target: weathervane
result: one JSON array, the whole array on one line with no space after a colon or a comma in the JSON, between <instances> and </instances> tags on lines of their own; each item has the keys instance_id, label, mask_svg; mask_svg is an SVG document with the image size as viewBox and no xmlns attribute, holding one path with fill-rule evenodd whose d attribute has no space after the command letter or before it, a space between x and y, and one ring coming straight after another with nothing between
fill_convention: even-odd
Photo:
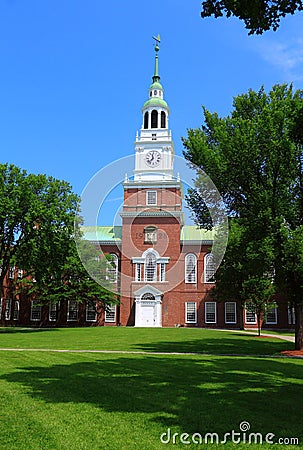
<instances>
[{"instance_id":1,"label":"weathervane","mask_svg":"<svg viewBox=\"0 0 303 450\"><path fill-rule=\"evenodd\" d=\"M159 33L157 37L153 36L153 38L156 42L155 47L155 51L158 52L160 48L159 49L160 40L160 36Z\"/></svg>"}]
</instances>

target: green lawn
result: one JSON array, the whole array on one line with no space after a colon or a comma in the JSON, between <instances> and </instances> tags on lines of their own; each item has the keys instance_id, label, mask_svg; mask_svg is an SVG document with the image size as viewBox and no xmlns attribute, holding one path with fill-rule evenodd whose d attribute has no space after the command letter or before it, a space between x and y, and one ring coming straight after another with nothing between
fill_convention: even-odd
<instances>
[{"instance_id":1,"label":"green lawn","mask_svg":"<svg viewBox=\"0 0 303 450\"><path fill-rule=\"evenodd\" d=\"M97 349L133 351L137 353L62 353L33 351L1 351L0 380L1 423L0 432L0 448L5 450L58 449L120 449L141 450L173 448L216 448L211 445L180 444L180 433L216 433L223 439L224 434L233 430L239 432L239 424L245 420L251 424L250 432L275 433L276 437L298 437L302 449L303 437L302 425L303 371L303 360L296 359L256 357L252 355L273 354L294 345L277 339L269 339L212 330L105 328L34 331L18 329L0 330L0 347L12 348ZM179 433L176 444L161 444L160 435L169 429L174 433ZM223 448L255 448L270 449L272 445L229 444L218 445ZM199 352L199 355L160 355L138 353L142 350L149 352ZM247 356L219 356L218 353L247 354ZM300 448L296 446L279 445L279 448Z\"/></svg>"}]
</instances>

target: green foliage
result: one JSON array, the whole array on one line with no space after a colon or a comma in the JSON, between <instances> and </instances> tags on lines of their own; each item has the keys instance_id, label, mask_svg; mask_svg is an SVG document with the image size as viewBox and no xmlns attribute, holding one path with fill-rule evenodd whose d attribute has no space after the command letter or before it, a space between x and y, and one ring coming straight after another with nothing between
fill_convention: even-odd
<instances>
[{"instance_id":1,"label":"green foliage","mask_svg":"<svg viewBox=\"0 0 303 450\"><path fill-rule=\"evenodd\" d=\"M266 311L267 305L267 287L274 283L290 295L296 304L302 304L302 277L303 263L300 253L302 233L301 228L303 221L303 136L300 126L303 121L303 90L293 91L292 85L275 85L268 94L262 88L257 92L252 91L238 96L234 99L232 113L227 117L221 118L215 113L211 113L204 108L205 123L200 129L188 131L188 137L183 139L185 150L184 154L190 163L196 164L209 175L222 196L232 223L230 229L231 234L229 244L223 263L216 276L217 282L215 293L225 297L233 290L235 298L244 301L250 290L257 303L257 298L254 294L252 279L257 283L259 291L258 296ZM195 213L197 221L200 225L209 227L209 219L205 208L201 207L204 201L203 184L198 173L195 188L189 194L189 202ZM296 326L303 328L300 320ZM263 285L264 297L261 293Z\"/></svg>"},{"instance_id":2,"label":"green foliage","mask_svg":"<svg viewBox=\"0 0 303 450\"><path fill-rule=\"evenodd\" d=\"M12 164L0 164L0 194L1 198L0 209L0 259L2 270L0 277L1 287L10 265L15 265L25 270L27 274L33 275L38 283L48 274L55 274L61 267L70 251L72 240L74 218L78 197L72 193L71 186L67 182L54 179L45 175L38 175L28 174Z\"/></svg>"},{"instance_id":3,"label":"green foliage","mask_svg":"<svg viewBox=\"0 0 303 450\"><path fill-rule=\"evenodd\" d=\"M275 31L279 28L281 18L289 14L293 14L297 11L301 11L303 8L303 4L301 0L217 0L206 0L202 2L202 10L201 14L202 18L213 16L216 18L221 17L225 14L228 17L234 16L244 21L245 25L245 28L249 30L249 34L262 34L263 32L271 29Z\"/></svg>"}]
</instances>

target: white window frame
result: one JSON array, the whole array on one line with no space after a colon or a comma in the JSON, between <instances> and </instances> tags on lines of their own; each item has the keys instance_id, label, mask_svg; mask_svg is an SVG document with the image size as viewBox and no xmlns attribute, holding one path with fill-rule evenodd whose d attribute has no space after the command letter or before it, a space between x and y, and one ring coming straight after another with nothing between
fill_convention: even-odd
<instances>
[{"instance_id":1,"label":"white window frame","mask_svg":"<svg viewBox=\"0 0 303 450\"><path fill-rule=\"evenodd\" d=\"M8 275L9 279L14 279L15 268L14 266L10 266L8 271Z\"/></svg>"},{"instance_id":2,"label":"white window frame","mask_svg":"<svg viewBox=\"0 0 303 450\"><path fill-rule=\"evenodd\" d=\"M141 263L136 263L135 266L135 281L142 281L142 268L143 264Z\"/></svg>"},{"instance_id":3,"label":"white window frame","mask_svg":"<svg viewBox=\"0 0 303 450\"><path fill-rule=\"evenodd\" d=\"M49 303L48 320L52 322L53 322L57 320L57 309L58 303L51 302Z\"/></svg>"},{"instance_id":4,"label":"white window frame","mask_svg":"<svg viewBox=\"0 0 303 450\"><path fill-rule=\"evenodd\" d=\"M105 322L108 323L115 323L116 321L116 305L107 305L107 307L105 311Z\"/></svg>"},{"instance_id":5,"label":"white window frame","mask_svg":"<svg viewBox=\"0 0 303 450\"><path fill-rule=\"evenodd\" d=\"M271 324L277 324L278 322L278 315L277 306L275 306L275 307L271 309L266 313L265 322L265 323L270 325ZM273 320L269 320L271 314L272 316L273 314Z\"/></svg>"},{"instance_id":6,"label":"white window frame","mask_svg":"<svg viewBox=\"0 0 303 450\"><path fill-rule=\"evenodd\" d=\"M146 205L151 206L156 206L157 204L157 191L155 190L148 190L146 193ZM151 199L153 196L154 200Z\"/></svg>"},{"instance_id":7,"label":"white window frame","mask_svg":"<svg viewBox=\"0 0 303 450\"><path fill-rule=\"evenodd\" d=\"M86 304L86 321L89 322L96 322L97 320L96 304L94 305L93 306L92 302L87 301Z\"/></svg>"},{"instance_id":8,"label":"white window frame","mask_svg":"<svg viewBox=\"0 0 303 450\"><path fill-rule=\"evenodd\" d=\"M186 302L185 305L185 323L190 324L196 324L197 322L197 303L195 302Z\"/></svg>"},{"instance_id":9,"label":"white window frame","mask_svg":"<svg viewBox=\"0 0 303 450\"><path fill-rule=\"evenodd\" d=\"M31 305L30 320L33 321L41 321L41 315L42 309L41 305L37 304L38 302L37 300L33 300L31 301Z\"/></svg>"},{"instance_id":10,"label":"white window frame","mask_svg":"<svg viewBox=\"0 0 303 450\"><path fill-rule=\"evenodd\" d=\"M4 319L5 320L11 320L11 315L12 303L12 299L10 298L6 298L5 302Z\"/></svg>"},{"instance_id":11,"label":"white window frame","mask_svg":"<svg viewBox=\"0 0 303 450\"><path fill-rule=\"evenodd\" d=\"M68 300L67 315L67 321L78 321L78 317L79 307L78 302L75 300Z\"/></svg>"},{"instance_id":12,"label":"white window frame","mask_svg":"<svg viewBox=\"0 0 303 450\"><path fill-rule=\"evenodd\" d=\"M257 317L256 312L251 311L246 308L245 309L245 323L248 324L257 324ZM252 316L253 314L254 316L254 317Z\"/></svg>"},{"instance_id":13,"label":"white window frame","mask_svg":"<svg viewBox=\"0 0 303 450\"><path fill-rule=\"evenodd\" d=\"M185 256L185 283L190 284L196 284L197 282L197 257L194 253L190 253ZM189 264L192 262L190 261L194 261L194 264L193 269L189 270Z\"/></svg>"},{"instance_id":14,"label":"white window frame","mask_svg":"<svg viewBox=\"0 0 303 450\"><path fill-rule=\"evenodd\" d=\"M225 302L225 323L228 324L236 324L237 322L237 313L236 302ZM232 320L228 319L228 314L230 315L234 315L234 320ZM228 308L232 308L233 309L232 311L228 311Z\"/></svg>"},{"instance_id":15,"label":"white window frame","mask_svg":"<svg viewBox=\"0 0 303 450\"><path fill-rule=\"evenodd\" d=\"M23 275L23 270L22 269L18 269L17 271L17 275L18 279L21 279Z\"/></svg>"},{"instance_id":16,"label":"white window frame","mask_svg":"<svg viewBox=\"0 0 303 450\"><path fill-rule=\"evenodd\" d=\"M144 281L148 282L152 282L157 281L157 259L153 252L148 252L146 255L145 259L144 270ZM152 258L153 264L153 272L152 274L151 269L152 268L148 267L148 259L151 258ZM153 275L152 277L150 276Z\"/></svg>"},{"instance_id":17,"label":"white window frame","mask_svg":"<svg viewBox=\"0 0 303 450\"><path fill-rule=\"evenodd\" d=\"M295 325L296 321L295 320L295 309L294 305L292 305L289 301L288 304L288 309L287 307L288 313L288 324L291 325Z\"/></svg>"},{"instance_id":18,"label":"white window frame","mask_svg":"<svg viewBox=\"0 0 303 450\"><path fill-rule=\"evenodd\" d=\"M212 253L207 253L204 257L204 283L208 284L215 283L214 277L216 270L214 269L216 269L213 261L209 261L209 260L214 258Z\"/></svg>"},{"instance_id":19,"label":"white window frame","mask_svg":"<svg viewBox=\"0 0 303 450\"><path fill-rule=\"evenodd\" d=\"M13 320L17 321L19 320L20 308L20 302L19 300L15 300L14 305L13 316Z\"/></svg>"},{"instance_id":20,"label":"white window frame","mask_svg":"<svg viewBox=\"0 0 303 450\"><path fill-rule=\"evenodd\" d=\"M161 263L159 264L160 268L159 281L161 282L165 282L166 278L166 265L165 263Z\"/></svg>"},{"instance_id":21,"label":"white window frame","mask_svg":"<svg viewBox=\"0 0 303 450\"><path fill-rule=\"evenodd\" d=\"M217 306L216 302L205 302L205 323L209 324L213 324L217 323ZM214 316L214 319L212 320L208 319L208 314L210 314Z\"/></svg>"},{"instance_id":22,"label":"white window frame","mask_svg":"<svg viewBox=\"0 0 303 450\"><path fill-rule=\"evenodd\" d=\"M106 270L107 272L107 279L112 283L116 284L118 281L118 257L115 253L111 253L110 255L112 258L112 260L108 261L108 265Z\"/></svg>"}]
</instances>

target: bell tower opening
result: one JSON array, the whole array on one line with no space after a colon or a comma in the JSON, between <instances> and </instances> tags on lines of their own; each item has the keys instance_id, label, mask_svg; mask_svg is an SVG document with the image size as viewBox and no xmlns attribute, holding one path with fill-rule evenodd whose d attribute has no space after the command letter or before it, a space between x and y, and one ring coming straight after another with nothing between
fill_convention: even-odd
<instances>
[{"instance_id":1,"label":"bell tower opening","mask_svg":"<svg viewBox=\"0 0 303 450\"><path fill-rule=\"evenodd\" d=\"M151 128L158 128L158 114L157 110L152 110L151 115Z\"/></svg>"}]
</instances>

